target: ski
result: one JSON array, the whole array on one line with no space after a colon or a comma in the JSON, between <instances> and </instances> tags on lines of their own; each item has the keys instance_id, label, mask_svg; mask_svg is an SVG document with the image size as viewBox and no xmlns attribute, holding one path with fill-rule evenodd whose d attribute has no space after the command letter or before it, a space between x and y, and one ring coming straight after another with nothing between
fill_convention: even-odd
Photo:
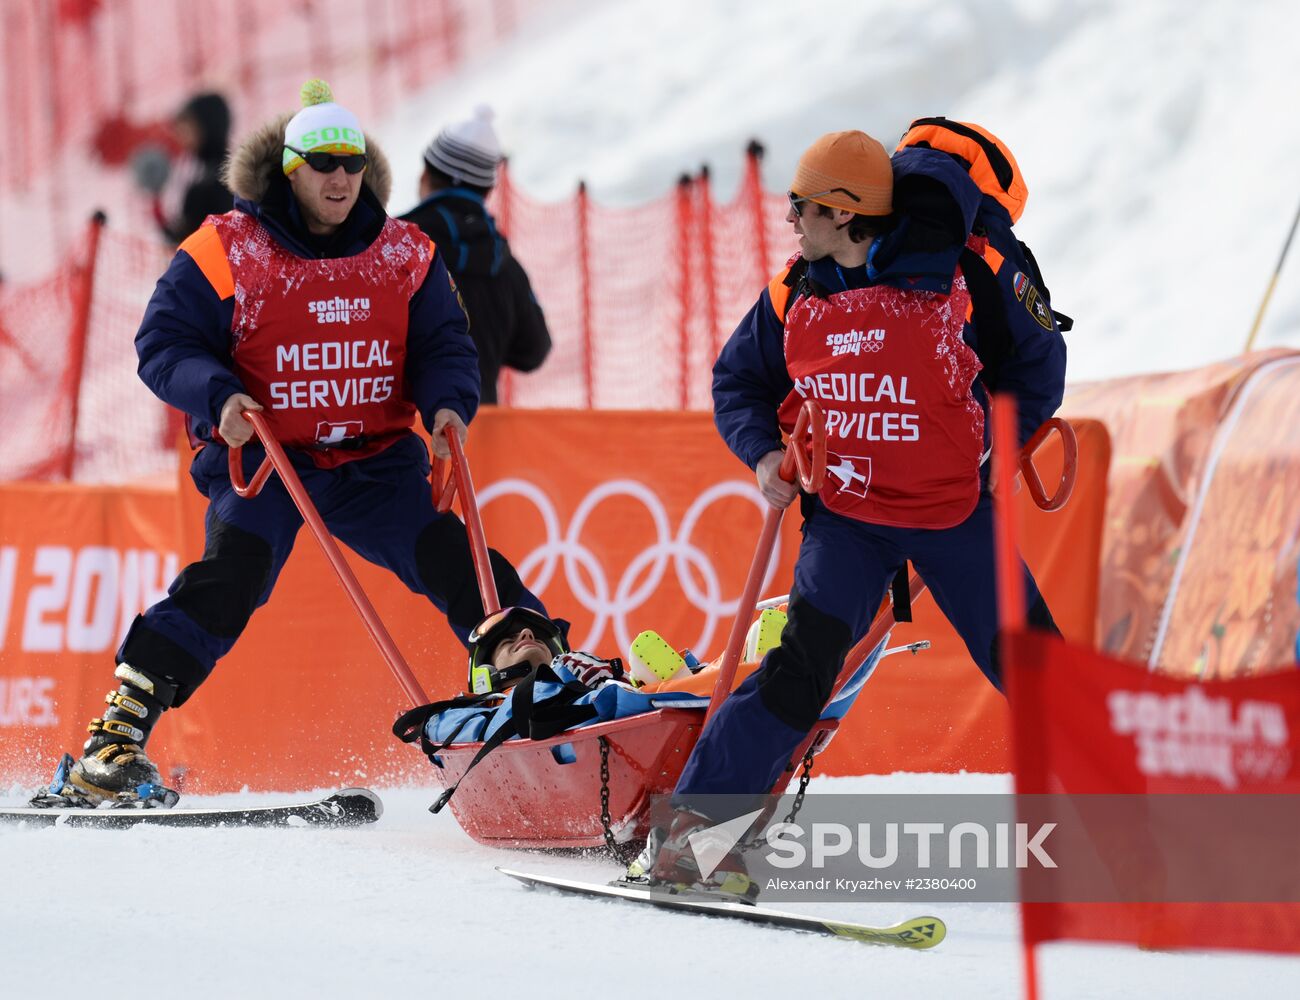
<instances>
[{"instance_id":1,"label":"ski","mask_svg":"<svg viewBox=\"0 0 1300 1000\"><path fill-rule=\"evenodd\" d=\"M946 925L938 918L929 916L913 918L887 927L875 927L780 911L757 906L699 896L681 895L620 882L601 884L527 873L498 866L498 871L531 887L542 886L569 893L641 903L672 910L733 919L854 940L865 943L901 947L917 950L933 948L943 941L946 935Z\"/></svg>"},{"instance_id":2,"label":"ski","mask_svg":"<svg viewBox=\"0 0 1300 1000\"><path fill-rule=\"evenodd\" d=\"M306 826L347 827L373 823L382 816L382 804L375 792L362 788L347 788L318 800L279 805L196 809L119 806L95 808L56 805L44 806L0 807L0 823L39 826L60 826L122 828L143 825L182 827L283 827Z\"/></svg>"}]
</instances>

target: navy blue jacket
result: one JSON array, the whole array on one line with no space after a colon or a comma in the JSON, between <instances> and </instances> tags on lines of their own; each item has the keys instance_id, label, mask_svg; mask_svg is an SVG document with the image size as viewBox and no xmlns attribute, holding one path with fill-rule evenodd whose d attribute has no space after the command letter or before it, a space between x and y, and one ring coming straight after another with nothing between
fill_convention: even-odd
<instances>
[{"instance_id":1,"label":"navy blue jacket","mask_svg":"<svg viewBox=\"0 0 1300 1000\"><path fill-rule=\"evenodd\" d=\"M402 219L418 225L438 247L454 277L470 320L470 334L478 351L482 402L494 404L498 401L497 384L502 366L525 372L536 370L546 359L553 345L542 310L534 295L527 274L512 253L478 193L463 187L435 191Z\"/></svg>"},{"instance_id":2,"label":"navy blue jacket","mask_svg":"<svg viewBox=\"0 0 1300 1000\"><path fill-rule=\"evenodd\" d=\"M830 257L808 263L808 282L830 293L876 285L949 292L965 238L988 201L964 170L947 154L915 147L899 151L893 158L896 191L902 186L942 195L943 225L932 225L933 220L902 215L895 227L872 246L866 265L844 269ZM784 314L779 315L766 288L724 346L713 368L714 421L729 448L752 469L765 454L782 446L776 411L793 387L784 358ZM1065 353L1059 331L1046 332L1025 310L1006 310L1015 351L1001 366L999 388L1017 394L1021 444L1059 407L1064 385ZM977 344L978 330L969 322L962 335L973 346ZM1016 269L1005 265L998 273L999 281L1011 282ZM1010 261L1009 247L1014 247L1017 261L1021 259L1018 242L1010 236L1008 249L998 248ZM987 395L978 381L973 392L987 409ZM1008 216L1005 236L1011 234Z\"/></svg>"},{"instance_id":3,"label":"navy blue jacket","mask_svg":"<svg viewBox=\"0 0 1300 1000\"><path fill-rule=\"evenodd\" d=\"M180 249L157 284L135 339L139 376L160 399L188 414L195 438L211 441L211 430L219 421L222 406L231 395L247 392L233 372L230 345L235 297L221 298L189 254ZM468 423L476 412L479 399L479 375L476 351L441 256L436 253L426 276L410 300L405 373L407 389L426 426L431 428L435 411L449 407ZM235 210L258 218L278 244L302 258L352 257L373 244L387 219L378 198L365 185L354 209L337 232L328 238L315 238L308 232L286 180L278 175L261 202L236 199Z\"/></svg>"}]
</instances>

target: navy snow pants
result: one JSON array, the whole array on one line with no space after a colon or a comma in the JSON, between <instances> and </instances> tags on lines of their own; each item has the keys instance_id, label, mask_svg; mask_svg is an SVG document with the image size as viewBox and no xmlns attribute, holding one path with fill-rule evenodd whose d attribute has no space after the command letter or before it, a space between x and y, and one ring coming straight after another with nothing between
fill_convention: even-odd
<instances>
[{"instance_id":1,"label":"navy snow pants","mask_svg":"<svg viewBox=\"0 0 1300 1000\"><path fill-rule=\"evenodd\" d=\"M1001 690L996 640L998 628L991 496L983 493L973 513L963 523L948 529L911 529L873 525L836 515L814 500L806 504L802 543L796 563L787 623L779 646L767 654L759 670L744 680L719 709L702 734L686 765L673 795L714 794L760 795L771 790L798 746L821 715L848 651L867 632L893 577L909 559L984 674ZM1029 623L1035 627L1057 630L1033 578L1023 563Z\"/></svg>"},{"instance_id":2,"label":"navy snow pants","mask_svg":"<svg viewBox=\"0 0 1300 1000\"><path fill-rule=\"evenodd\" d=\"M117 654L117 661L180 683L175 705L181 705L207 677L217 661L233 647L255 610L267 601L304 521L278 476L273 474L257 497L245 499L235 493L228 476L226 447L208 444L196 456L190 473L200 491L209 498L204 557L185 568L169 588L168 596L135 619ZM411 591L426 596L446 617L461 642L484 615L465 526L454 514L439 515L433 506L427 449L422 440L411 433L380 453L324 471L300 453L289 452L299 476L331 533L363 558L392 571ZM492 550L491 563L503 607L523 605L546 613L541 601L524 587L511 563ZM245 475L250 478L265 454L252 442L244 448Z\"/></svg>"}]
</instances>

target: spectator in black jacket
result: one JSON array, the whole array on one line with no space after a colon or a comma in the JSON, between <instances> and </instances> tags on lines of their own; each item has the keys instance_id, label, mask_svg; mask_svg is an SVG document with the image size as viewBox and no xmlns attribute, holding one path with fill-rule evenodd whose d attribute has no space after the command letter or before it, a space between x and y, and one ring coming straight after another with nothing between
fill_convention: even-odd
<instances>
[{"instance_id":1,"label":"spectator in black jacket","mask_svg":"<svg viewBox=\"0 0 1300 1000\"><path fill-rule=\"evenodd\" d=\"M471 119L446 126L424 150L424 172L420 181L421 202L402 219L414 223L434 241L459 288L470 323L470 334L478 350L482 403L497 403L497 381L502 366L525 372L536 370L548 356L552 343L541 308L533 294L529 279L483 204L496 180L496 169L502 158L499 142L492 125L492 109L480 105Z\"/></svg>"},{"instance_id":2,"label":"spectator in black jacket","mask_svg":"<svg viewBox=\"0 0 1300 1000\"><path fill-rule=\"evenodd\" d=\"M221 179L221 168L227 156L231 119L230 107L220 93L210 92L194 95L177 113L172 123L173 138L185 155L175 163L177 177L173 178L173 165L167 151L158 145L148 144L135 152L131 165L138 185L153 196L152 212L160 230L172 243L177 245L199 228L207 216L223 214L233 208L233 196ZM172 215L163 206L163 190L169 181L183 189L177 210Z\"/></svg>"}]
</instances>

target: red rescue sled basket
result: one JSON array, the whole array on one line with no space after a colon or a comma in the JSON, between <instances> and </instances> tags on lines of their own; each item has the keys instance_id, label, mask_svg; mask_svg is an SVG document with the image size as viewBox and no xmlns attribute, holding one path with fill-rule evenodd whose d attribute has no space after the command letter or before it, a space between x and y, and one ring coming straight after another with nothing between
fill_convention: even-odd
<instances>
[{"instance_id":1,"label":"red rescue sled basket","mask_svg":"<svg viewBox=\"0 0 1300 1000\"><path fill-rule=\"evenodd\" d=\"M509 740L484 757L448 804L466 834L481 844L517 848L586 848L606 845L602 813L603 789L607 789L610 833L619 844L642 839L648 834L651 798L672 792L703 727L705 708L665 708L575 729L541 741ZM451 745L436 756L443 766L434 770L435 781L446 789L458 781L483 744L477 742ZM820 721L804 746L794 755L794 762L802 761L808 745L827 743L839 720ZM794 773L793 764L779 783L782 791Z\"/></svg>"}]
</instances>

